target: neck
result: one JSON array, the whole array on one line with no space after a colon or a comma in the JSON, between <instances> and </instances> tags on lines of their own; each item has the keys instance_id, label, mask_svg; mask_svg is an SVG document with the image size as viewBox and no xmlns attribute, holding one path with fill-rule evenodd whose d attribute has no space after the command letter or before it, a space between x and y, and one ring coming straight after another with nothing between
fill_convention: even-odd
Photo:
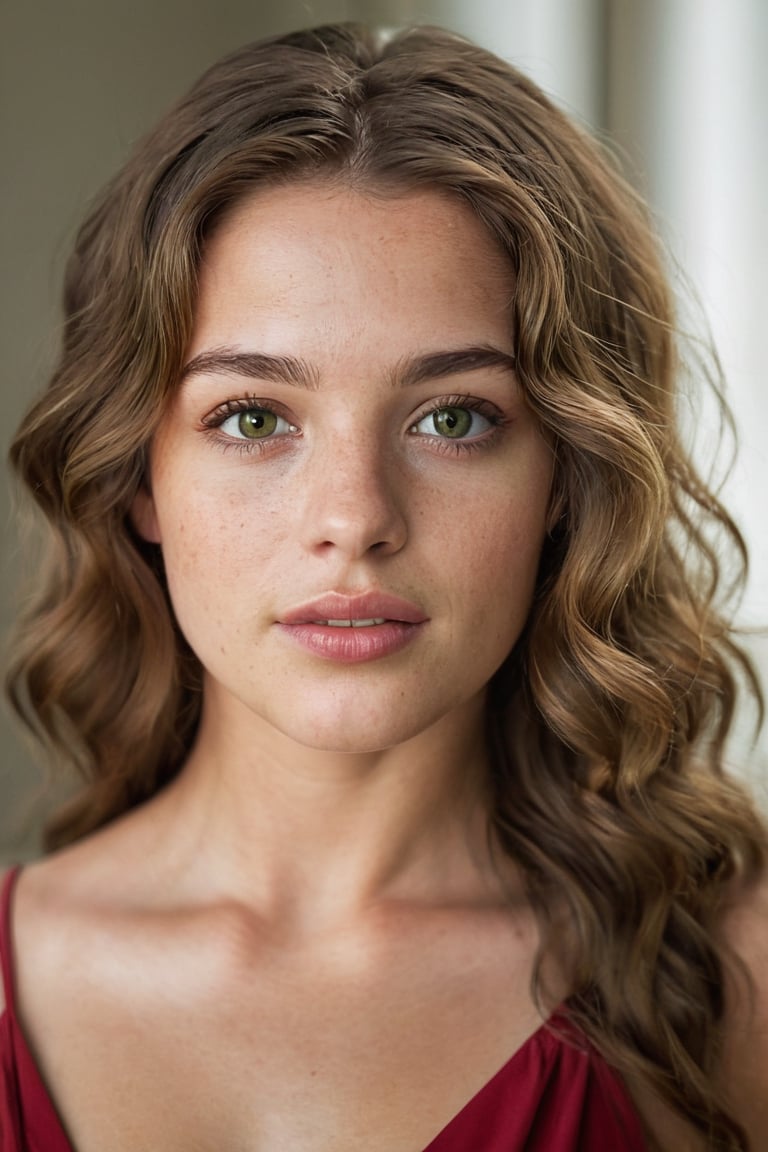
<instances>
[{"instance_id":1,"label":"neck","mask_svg":"<svg viewBox=\"0 0 768 1152\"><path fill-rule=\"evenodd\" d=\"M490 856L487 838L487 766L483 737L483 700L478 698L405 743L389 749L361 754L324 751L300 746L253 713L242 714L238 703L205 708L196 745L181 775L159 799L158 813L169 825L157 839L172 855L180 875L218 888L259 907L267 916L293 920L306 926L343 920L384 899L434 904L499 901L501 884Z\"/></svg>"}]
</instances>

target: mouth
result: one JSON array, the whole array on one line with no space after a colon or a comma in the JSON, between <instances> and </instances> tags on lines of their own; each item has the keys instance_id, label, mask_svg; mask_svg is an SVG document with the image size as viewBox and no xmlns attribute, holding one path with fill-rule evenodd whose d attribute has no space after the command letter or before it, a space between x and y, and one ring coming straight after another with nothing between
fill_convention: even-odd
<instances>
[{"instance_id":1,"label":"mouth","mask_svg":"<svg viewBox=\"0 0 768 1152\"><path fill-rule=\"evenodd\" d=\"M354 595L332 592L284 613L276 623L283 633L295 644L324 661L347 664L372 661L396 654L413 642L429 619L419 606L401 598L377 591L371 591Z\"/></svg>"},{"instance_id":2,"label":"mouth","mask_svg":"<svg viewBox=\"0 0 768 1152\"><path fill-rule=\"evenodd\" d=\"M428 619L427 614L415 603L387 593L376 591L351 594L335 592L329 592L312 601L293 608L281 615L278 623L289 626L298 625L310 625L334 628L375 628L389 623L410 624L424 624Z\"/></svg>"}]
</instances>

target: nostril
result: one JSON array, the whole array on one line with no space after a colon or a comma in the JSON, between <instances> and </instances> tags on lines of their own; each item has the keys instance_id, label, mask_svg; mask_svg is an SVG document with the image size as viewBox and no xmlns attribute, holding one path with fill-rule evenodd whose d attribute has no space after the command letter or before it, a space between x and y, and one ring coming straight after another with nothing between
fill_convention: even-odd
<instances>
[{"instance_id":1,"label":"nostril","mask_svg":"<svg viewBox=\"0 0 768 1152\"><path fill-rule=\"evenodd\" d=\"M356 492L354 500L333 498L333 493L319 484L309 490L304 515L304 543L312 552L336 550L352 558L396 552L404 545L408 534L406 519L401 501L392 494L378 489L374 492Z\"/></svg>"}]
</instances>

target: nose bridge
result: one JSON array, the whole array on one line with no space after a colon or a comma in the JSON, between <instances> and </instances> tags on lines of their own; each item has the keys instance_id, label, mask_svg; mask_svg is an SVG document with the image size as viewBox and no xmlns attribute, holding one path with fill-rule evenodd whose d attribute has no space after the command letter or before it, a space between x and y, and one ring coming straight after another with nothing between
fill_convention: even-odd
<instances>
[{"instance_id":1,"label":"nose bridge","mask_svg":"<svg viewBox=\"0 0 768 1152\"><path fill-rule=\"evenodd\" d=\"M330 444L317 444L313 451L307 479L304 531L306 544L311 549L338 549L350 558L360 557L370 550L395 551L402 547L407 535L405 512L402 501L403 482L395 455L371 427L363 429L351 420L344 429L339 429Z\"/></svg>"}]
</instances>

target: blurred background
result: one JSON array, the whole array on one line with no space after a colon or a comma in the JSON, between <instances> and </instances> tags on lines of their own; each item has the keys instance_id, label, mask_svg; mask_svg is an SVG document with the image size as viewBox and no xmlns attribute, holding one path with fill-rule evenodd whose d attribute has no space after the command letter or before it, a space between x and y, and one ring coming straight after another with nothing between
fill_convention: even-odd
<instances>
[{"instance_id":1,"label":"blurred background","mask_svg":"<svg viewBox=\"0 0 768 1152\"><path fill-rule=\"evenodd\" d=\"M44 384L57 346L58 301L63 264L87 202L122 161L132 144L210 62L248 40L323 22L356 19L387 26L429 22L455 29L517 64L567 109L620 152L628 176L648 197L668 247L674 276L693 287L722 358L739 433L739 459L722 492L751 546L753 570L740 621L753 631L768 624L768 397L763 346L768 316L768 130L768 4L761 0L230 0L4 0L0 7L0 446L4 459L10 437L30 399ZM53 796L33 752L25 747L6 710L0 716L0 859L21 859L37 852L40 822ZM20 590L11 492L4 476L1 491L0 633L5 638ZM768 742L749 750L746 722L732 757L766 798ZM695 398L689 410L690 437L706 472L712 463L714 439L706 409ZM747 641L766 678L768 671L768 639L755 633ZM702 333L701 316L685 309L686 322Z\"/></svg>"}]
</instances>

